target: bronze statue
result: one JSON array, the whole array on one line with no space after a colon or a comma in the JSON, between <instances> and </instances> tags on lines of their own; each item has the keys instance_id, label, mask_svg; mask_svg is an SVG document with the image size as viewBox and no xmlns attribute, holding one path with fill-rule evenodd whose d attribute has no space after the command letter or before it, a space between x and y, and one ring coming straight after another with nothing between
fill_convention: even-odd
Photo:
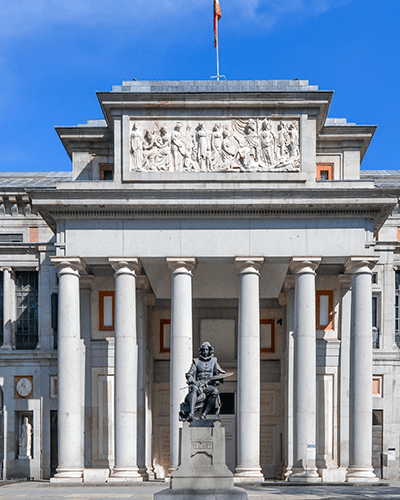
<instances>
[{"instance_id":1,"label":"bronze statue","mask_svg":"<svg viewBox=\"0 0 400 500\"><path fill-rule=\"evenodd\" d=\"M205 420L209 412L212 408L216 408L216 415L218 419L221 405L219 391L218 387L222 380L231 374L227 374L219 365L216 357L213 356L214 350L209 342L204 342L199 349L199 357L194 359L186 377L189 388L189 392L185 398L185 400L181 405L180 420L192 421L195 417L195 413L200 412L200 419Z\"/></svg>"}]
</instances>

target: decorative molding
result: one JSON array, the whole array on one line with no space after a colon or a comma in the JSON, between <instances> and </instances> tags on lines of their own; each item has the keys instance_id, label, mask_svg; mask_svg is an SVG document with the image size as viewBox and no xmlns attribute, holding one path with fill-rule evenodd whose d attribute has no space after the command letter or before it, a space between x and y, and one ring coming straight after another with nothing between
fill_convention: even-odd
<instances>
[{"instance_id":1,"label":"decorative molding","mask_svg":"<svg viewBox=\"0 0 400 500\"><path fill-rule=\"evenodd\" d=\"M299 120L295 119L249 118L245 120L197 121L175 122L168 120L162 122L136 121L132 124L130 136L130 172L275 172L300 172Z\"/></svg>"},{"instance_id":2,"label":"decorative molding","mask_svg":"<svg viewBox=\"0 0 400 500\"><path fill-rule=\"evenodd\" d=\"M304 209L211 209L165 209L161 210L157 209L138 210L132 209L112 209L108 210L100 209L81 210L81 209L52 210L48 212L54 217L66 218L92 218L96 217L105 218L109 217L113 218L117 217L128 218L169 217L195 216L222 217L275 217L290 216L299 217L303 216L332 217L348 216L365 217L374 217L380 213L380 210L358 209L320 209L316 208Z\"/></svg>"}]
</instances>

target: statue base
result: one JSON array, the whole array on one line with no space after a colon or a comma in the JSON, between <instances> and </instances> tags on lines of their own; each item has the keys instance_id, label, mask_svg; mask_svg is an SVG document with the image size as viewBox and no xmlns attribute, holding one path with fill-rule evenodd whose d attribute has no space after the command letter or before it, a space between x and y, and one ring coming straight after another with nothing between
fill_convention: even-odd
<instances>
[{"instance_id":1,"label":"statue base","mask_svg":"<svg viewBox=\"0 0 400 500\"><path fill-rule=\"evenodd\" d=\"M154 494L154 500L226 500L230 499L239 500L247 500L247 493L243 489L235 487L233 475L226 465L225 460L225 429L221 426L221 422L213 420L196 420L191 423L184 422L180 434L180 466L171 474L170 483L170 488Z\"/></svg>"}]
</instances>

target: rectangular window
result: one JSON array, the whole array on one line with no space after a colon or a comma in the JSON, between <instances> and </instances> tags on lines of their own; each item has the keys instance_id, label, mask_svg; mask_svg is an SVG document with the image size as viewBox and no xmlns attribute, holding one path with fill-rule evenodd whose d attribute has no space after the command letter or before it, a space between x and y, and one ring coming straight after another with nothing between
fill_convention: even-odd
<instances>
[{"instance_id":1,"label":"rectangular window","mask_svg":"<svg viewBox=\"0 0 400 500\"><path fill-rule=\"evenodd\" d=\"M333 330L333 290L316 290L316 328L322 330Z\"/></svg>"},{"instance_id":2,"label":"rectangular window","mask_svg":"<svg viewBox=\"0 0 400 500\"><path fill-rule=\"evenodd\" d=\"M374 375L373 378L373 396L376 397L383 397L383 375Z\"/></svg>"},{"instance_id":3,"label":"rectangular window","mask_svg":"<svg viewBox=\"0 0 400 500\"><path fill-rule=\"evenodd\" d=\"M316 179L320 181L326 181L333 180L333 164L317 164L316 175Z\"/></svg>"},{"instance_id":4,"label":"rectangular window","mask_svg":"<svg viewBox=\"0 0 400 500\"><path fill-rule=\"evenodd\" d=\"M372 299L372 322L373 344L373 348L379 348L379 297L377 296L373 296Z\"/></svg>"},{"instance_id":5,"label":"rectangular window","mask_svg":"<svg viewBox=\"0 0 400 500\"><path fill-rule=\"evenodd\" d=\"M16 288L17 310L16 333L16 348L30 350L35 349L38 343L38 271L16 271Z\"/></svg>"},{"instance_id":6,"label":"rectangular window","mask_svg":"<svg viewBox=\"0 0 400 500\"><path fill-rule=\"evenodd\" d=\"M114 170L113 165L101 165L100 168L100 180L112 181L114 178Z\"/></svg>"},{"instance_id":7,"label":"rectangular window","mask_svg":"<svg viewBox=\"0 0 400 500\"><path fill-rule=\"evenodd\" d=\"M0 235L0 243L16 243L23 242L23 234L15 233L3 233L1 234Z\"/></svg>"},{"instance_id":8,"label":"rectangular window","mask_svg":"<svg viewBox=\"0 0 400 500\"><path fill-rule=\"evenodd\" d=\"M400 293L400 271L396 271L395 274L395 342L399 348L400 346L400 313L399 309L400 305L399 299Z\"/></svg>"},{"instance_id":9,"label":"rectangular window","mask_svg":"<svg viewBox=\"0 0 400 500\"><path fill-rule=\"evenodd\" d=\"M266 353L275 353L275 319L260 319L260 351Z\"/></svg>"},{"instance_id":10,"label":"rectangular window","mask_svg":"<svg viewBox=\"0 0 400 500\"><path fill-rule=\"evenodd\" d=\"M114 330L115 306L115 291L99 291L99 330Z\"/></svg>"},{"instance_id":11,"label":"rectangular window","mask_svg":"<svg viewBox=\"0 0 400 500\"><path fill-rule=\"evenodd\" d=\"M58 294L56 293L52 293L51 296L51 327L53 330L53 347L54 349L58 349Z\"/></svg>"},{"instance_id":12,"label":"rectangular window","mask_svg":"<svg viewBox=\"0 0 400 500\"><path fill-rule=\"evenodd\" d=\"M170 351L170 326L171 320L169 319L160 319L160 353L169 353Z\"/></svg>"}]
</instances>

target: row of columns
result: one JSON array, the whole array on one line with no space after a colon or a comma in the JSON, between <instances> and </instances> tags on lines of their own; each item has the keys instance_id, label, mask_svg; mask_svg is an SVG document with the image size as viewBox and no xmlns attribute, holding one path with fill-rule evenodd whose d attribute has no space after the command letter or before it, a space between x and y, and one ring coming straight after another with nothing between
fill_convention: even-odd
<instances>
[{"instance_id":1,"label":"row of columns","mask_svg":"<svg viewBox=\"0 0 400 500\"><path fill-rule=\"evenodd\" d=\"M144 405L137 396L138 378L143 371L139 366L138 351L136 297L136 273L140 267L139 259L108 259L115 272L115 465L111 477L116 481L141 481L145 471L139 470L137 448L137 429L138 409ZM56 477L81 480L83 468L82 393L82 371L79 314L79 272L82 266L80 259L56 257L52 259L59 272L59 415L59 464ZM237 481L263 481L260 465L260 354L259 277L264 258L236 258L235 263L239 276L238 371L238 450L236 476ZM307 457L308 445L316 445L316 336L315 313L315 271L320 262L319 258L293 258L291 265L295 278L293 433L293 464L289 480L294 481L310 480L320 481L314 459ZM372 354L371 269L375 263L371 260L351 258L345 266L352 275L352 306L350 384L350 460L347 481L374 480L371 464L372 422ZM195 258L166 258L172 274L171 305L170 412L170 462L172 471L179 465L179 411L182 400L181 388L186 385L185 374L192 361L192 273L196 266Z\"/></svg>"},{"instance_id":2,"label":"row of columns","mask_svg":"<svg viewBox=\"0 0 400 500\"><path fill-rule=\"evenodd\" d=\"M306 481L316 482L320 481L314 457L307 451L316 445L317 422L316 393L316 337L315 272L321 259L317 258L292 258L291 269L295 275L294 326L294 358L293 377L294 381L293 404L293 464L288 481ZM346 482L369 482L378 480L371 465L372 433L372 306L371 270L375 265L378 259L349 258L345 266L347 271L352 277L351 333L350 354L350 394L349 437L349 461L346 478Z\"/></svg>"}]
</instances>

